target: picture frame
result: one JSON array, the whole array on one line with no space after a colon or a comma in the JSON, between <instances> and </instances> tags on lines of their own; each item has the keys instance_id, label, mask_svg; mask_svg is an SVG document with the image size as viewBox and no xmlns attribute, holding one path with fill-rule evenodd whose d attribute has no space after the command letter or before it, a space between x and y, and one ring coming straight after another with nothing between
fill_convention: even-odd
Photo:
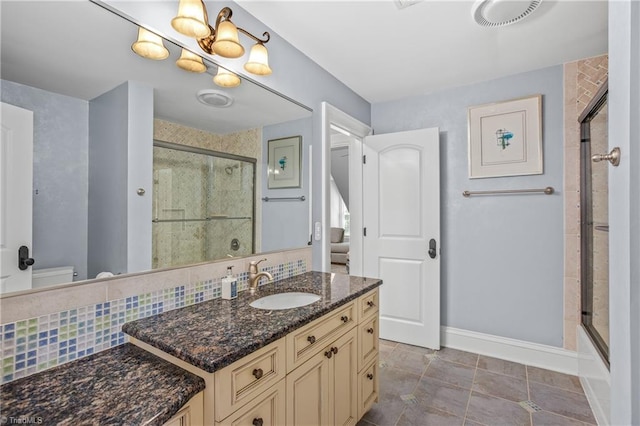
<instances>
[{"instance_id":1,"label":"picture frame","mask_svg":"<svg viewBox=\"0 0 640 426\"><path fill-rule=\"evenodd\" d=\"M268 140L268 189L293 188L297 188L301 187L301 150L302 136L293 136L283 138Z\"/></svg>"},{"instance_id":2,"label":"picture frame","mask_svg":"<svg viewBox=\"0 0 640 426\"><path fill-rule=\"evenodd\" d=\"M542 133L542 95L535 95L528 97L470 107L468 111L468 136L469 178L481 178L511 176L543 174Z\"/></svg>"}]
</instances>

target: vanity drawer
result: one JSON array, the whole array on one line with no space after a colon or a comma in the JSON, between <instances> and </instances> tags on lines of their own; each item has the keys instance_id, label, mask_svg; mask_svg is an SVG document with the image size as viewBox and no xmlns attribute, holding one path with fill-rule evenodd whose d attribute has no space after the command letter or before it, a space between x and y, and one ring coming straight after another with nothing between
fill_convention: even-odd
<instances>
[{"instance_id":1,"label":"vanity drawer","mask_svg":"<svg viewBox=\"0 0 640 426\"><path fill-rule=\"evenodd\" d=\"M286 345L284 337L226 367L215 373L215 397L215 417L217 422L224 419L244 404L252 400L258 395L286 376L285 349Z\"/></svg>"},{"instance_id":2,"label":"vanity drawer","mask_svg":"<svg viewBox=\"0 0 640 426\"><path fill-rule=\"evenodd\" d=\"M359 374L358 381L358 418L362 418L366 412L370 409L373 404L378 401L379 389L379 368L378 359L377 357Z\"/></svg>"},{"instance_id":3,"label":"vanity drawer","mask_svg":"<svg viewBox=\"0 0 640 426\"><path fill-rule=\"evenodd\" d=\"M379 320L377 315L359 324L358 329L358 371L360 371L364 366L368 364L378 355L379 347Z\"/></svg>"},{"instance_id":4,"label":"vanity drawer","mask_svg":"<svg viewBox=\"0 0 640 426\"><path fill-rule=\"evenodd\" d=\"M365 319L371 316L375 315L377 316L379 309L379 291L376 287L376 289L364 295L359 297L357 301L358 307L358 319L360 323Z\"/></svg>"},{"instance_id":5,"label":"vanity drawer","mask_svg":"<svg viewBox=\"0 0 640 426\"><path fill-rule=\"evenodd\" d=\"M324 348L326 344L343 333L353 328L356 323L356 310L354 302L350 302L334 311L287 335L287 371L289 372L310 358Z\"/></svg>"},{"instance_id":6,"label":"vanity drawer","mask_svg":"<svg viewBox=\"0 0 640 426\"><path fill-rule=\"evenodd\" d=\"M250 402L221 422L216 422L216 426L244 426L251 425L274 426L284 425L285 421L285 414L286 400L285 395L286 389L285 380L280 380L278 383L256 397Z\"/></svg>"}]
</instances>

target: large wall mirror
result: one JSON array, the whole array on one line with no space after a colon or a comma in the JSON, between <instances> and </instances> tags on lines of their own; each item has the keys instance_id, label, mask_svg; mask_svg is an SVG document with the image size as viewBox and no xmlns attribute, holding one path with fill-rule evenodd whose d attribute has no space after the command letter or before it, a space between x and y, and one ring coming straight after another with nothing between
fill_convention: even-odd
<instances>
[{"instance_id":1,"label":"large wall mirror","mask_svg":"<svg viewBox=\"0 0 640 426\"><path fill-rule=\"evenodd\" d=\"M18 248L24 244L30 251L23 253L28 272L50 270L51 276L72 273L65 282L93 279L101 272L122 274L308 245L309 235L309 211L311 204L308 177L302 172L302 184L294 191L301 201L293 203L266 203L261 198L278 196L266 186L266 141L302 135L302 166L307 161L311 137L311 109L245 79L235 88L221 88L212 83L218 67L205 58L206 72L193 74L175 66L183 48L164 40L170 56L161 62L138 57L130 48L139 33L137 25L92 2L1 2L1 80L3 112L6 104L33 111L33 158L28 167L11 171L3 152L2 191L3 248L12 229L23 228L25 237L17 237L17 247L4 248L0 265L4 292L37 288L29 277L29 284L9 285L12 274L20 274ZM31 191L32 213L7 201L7 184L20 180L19 173L34 175ZM183 251L197 241L206 257L184 258ZM9 139L3 116L3 148ZM205 175L198 188L186 184ZM292 221L284 220L278 209L295 217ZM212 236L212 228L222 229L224 237ZM170 234L157 236L159 228L173 229ZM201 91L214 107L195 96ZM204 196L198 191L215 191L217 195ZM171 263L171 251L182 259ZM198 221L207 223L204 227L191 226ZM238 208L232 212L228 206L235 203ZM4 211L14 207L13 217ZM154 239L164 245L154 248ZM287 232L277 232L284 225Z\"/></svg>"}]
</instances>

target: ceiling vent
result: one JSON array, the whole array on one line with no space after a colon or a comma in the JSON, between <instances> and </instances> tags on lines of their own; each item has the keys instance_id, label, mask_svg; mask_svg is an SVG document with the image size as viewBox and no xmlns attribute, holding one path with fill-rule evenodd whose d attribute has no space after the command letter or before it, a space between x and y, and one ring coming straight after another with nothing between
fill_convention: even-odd
<instances>
[{"instance_id":1,"label":"ceiling vent","mask_svg":"<svg viewBox=\"0 0 640 426\"><path fill-rule=\"evenodd\" d=\"M202 103L209 106L220 108L225 108L231 106L233 103L233 98L227 94L221 91L210 89L202 89L197 94L197 99Z\"/></svg>"},{"instance_id":2,"label":"ceiling vent","mask_svg":"<svg viewBox=\"0 0 640 426\"><path fill-rule=\"evenodd\" d=\"M477 0L472 7L472 15L475 22L484 27L500 27L510 25L519 22L528 16L538 8L542 0L529 0L525 1L503 0Z\"/></svg>"}]
</instances>

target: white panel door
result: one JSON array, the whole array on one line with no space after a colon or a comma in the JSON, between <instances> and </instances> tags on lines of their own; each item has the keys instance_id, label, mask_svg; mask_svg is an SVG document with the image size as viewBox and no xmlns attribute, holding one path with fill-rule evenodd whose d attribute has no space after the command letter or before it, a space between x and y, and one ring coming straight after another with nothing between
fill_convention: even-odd
<instances>
[{"instance_id":1,"label":"white panel door","mask_svg":"<svg viewBox=\"0 0 640 426\"><path fill-rule=\"evenodd\" d=\"M31 251L32 230L33 132L33 112L9 104L1 103L0 169L0 274L1 292L6 292L31 289L31 267L21 270L18 266L18 251L21 246L25 246Z\"/></svg>"},{"instance_id":2,"label":"white panel door","mask_svg":"<svg viewBox=\"0 0 640 426\"><path fill-rule=\"evenodd\" d=\"M380 290L380 338L436 349L440 349L440 257L439 253L440 231L439 180L439 132L437 128L419 130L365 137L364 150L366 157L363 174L364 210L364 225L366 232L364 239L363 256L364 276L380 277L384 282Z\"/></svg>"}]
</instances>

